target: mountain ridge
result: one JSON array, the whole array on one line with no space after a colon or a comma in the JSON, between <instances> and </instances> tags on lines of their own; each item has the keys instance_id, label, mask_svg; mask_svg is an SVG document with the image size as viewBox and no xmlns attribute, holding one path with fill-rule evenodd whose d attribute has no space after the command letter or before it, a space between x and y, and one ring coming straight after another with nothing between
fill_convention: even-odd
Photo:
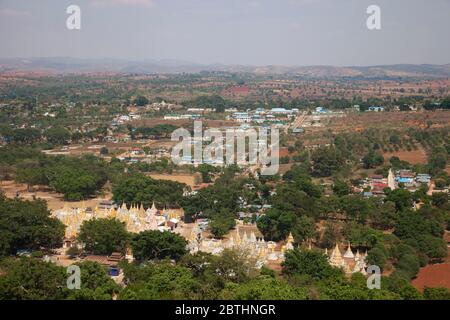
<instances>
[{"instance_id":1,"label":"mountain ridge","mask_svg":"<svg viewBox=\"0 0 450 320\"><path fill-rule=\"evenodd\" d=\"M0 58L0 73L11 72L45 72L58 74L108 72L145 74L158 73L197 73L207 71L265 74L289 74L307 77L325 77L350 78L357 77L368 78L391 77L416 77L445 78L450 77L450 63L441 65L431 64L404 64L361 66L340 66L324 65L298 66L268 65L264 66L213 64L208 65L189 62L184 60L168 59L157 60L153 59L137 60L115 59L88 59L64 57L38 58Z\"/></svg>"}]
</instances>

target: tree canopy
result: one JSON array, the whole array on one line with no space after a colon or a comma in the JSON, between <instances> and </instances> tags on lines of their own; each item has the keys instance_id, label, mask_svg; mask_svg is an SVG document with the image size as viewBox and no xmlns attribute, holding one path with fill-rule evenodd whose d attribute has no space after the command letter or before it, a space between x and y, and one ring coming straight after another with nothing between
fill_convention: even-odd
<instances>
[{"instance_id":1,"label":"tree canopy","mask_svg":"<svg viewBox=\"0 0 450 320\"><path fill-rule=\"evenodd\" d=\"M151 207L152 203L154 202L159 206L176 206L180 203L185 185L177 182L164 180L155 180L140 174L136 174L125 178L113 185L113 198L116 203L125 203L128 205L142 205L147 208Z\"/></svg>"},{"instance_id":2,"label":"tree canopy","mask_svg":"<svg viewBox=\"0 0 450 320\"><path fill-rule=\"evenodd\" d=\"M186 248L187 243L185 239L179 235L171 232L161 232L157 230L153 231L144 231L134 236L131 241L131 247L135 258L140 261L144 261L154 259L163 259L167 258L177 260L187 253Z\"/></svg>"},{"instance_id":3,"label":"tree canopy","mask_svg":"<svg viewBox=\"0 0 450 320\"><path fill-rule=\"evenodd\" d=\"M19 199L9 199L0 194L0 256L15 254L18 249L34 249L39 250L42 248L49 249L61 247L65 231L65 227L60 221L55 218L50 217L50 213L44 201L37 200L35 201L26 201Z\"/></svg>"},{"instance_id":4,"label":"tree canopy","mask_svg":"<svg viewBox=\"0 0 450 320\"><path fill-rule=\"evenodd\" d=\"M102 218L98 219L93 219L84 221L81 226L78 238L84 245L85 252L101 255L108 255L114 252L118 252L125 253L126 246L129 240L129 235L125 227L125 223L113 218Z\"/></svg>"}]
</instances>

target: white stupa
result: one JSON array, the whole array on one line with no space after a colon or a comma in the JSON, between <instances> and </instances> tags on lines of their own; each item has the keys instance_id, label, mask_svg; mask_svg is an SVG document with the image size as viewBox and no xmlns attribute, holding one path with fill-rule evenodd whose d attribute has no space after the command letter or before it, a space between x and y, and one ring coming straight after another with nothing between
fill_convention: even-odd
<instances>
[{"instance_id":1,"label":"white stupa","mask_svg":"<svg viewBox=\"0 0 450 320\"><path fill-rule=\"evenodd\" d=\"M349 258L354 259L354 255L351 249L350 243L349 242L347 250L344 255L344 258Z\"/></svg>"}]
</instances>

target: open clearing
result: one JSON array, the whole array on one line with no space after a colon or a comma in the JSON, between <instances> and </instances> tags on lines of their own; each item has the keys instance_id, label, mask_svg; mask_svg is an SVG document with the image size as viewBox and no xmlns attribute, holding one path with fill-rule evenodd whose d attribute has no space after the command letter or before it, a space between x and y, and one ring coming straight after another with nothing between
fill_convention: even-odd
<instances>
[{"instance_id":1,"label":"open clearing","mask_svg":"<svg viewBox=\"0 0 450 320\"><path fill-rule=\"evenodd\" d=\"M343 132L361 132L369 128L397 129L397 130L409 128L426 129L430 120L432 124L431 128L438 128L446 126L450 123L450 111L421 111L419 112L373 112L349 113L346 117L340 118L331 118L326 126L322 128L316 128L316 131L327 131L329 130L334 133Z\"/></svg>"},{"instance_id":2,"label":"open clearing","mask_svg":"<svg viewBox=\"0 0 450 320\"><path fill-rule=\"evenodd\" d=\"M421 269L416 279L413 280L412 283L414 287L423 292L425 287L436 288L445 288L450 289L450 262L445 263L432 265L429 265Z\"/></svg>"},{"instance_id":3,"label":"open clearing","mask_svg":"<svg viewBox=\"0 0 450 320\"><path fill-rule=\"evenodd\" d=\"M133 148L142 148L145 144L153 142L150 140L146 141L140 141L120 142L116 143L112 142L103 142L80 144L76 144L64 147L51 150L45 150L44 153L51 155L62 155L79 156L85 154L93 154L100 155L100 151L102 147L106 147L110 153L119 154L129 150Z\"/></svg>"},{"instance_id":4,"label":"open clearing","mask_svg":"<svg viewBox=\"0 0 450 320\"><path fill-rule=\"evenodd\" d=\"M141 119L132 121L131 124L134 126L142 127L141 126L149 127L166 124L167 125L173 125L177 127L188 127L193 125L193 121L189 119L171 120L167 120L159 118L153 118L151 119ZM208 120L202 119L203 125L207 127L219 128L225 126L240 126L236 122L228 120Z\"/></svg>"},{"instance_id":5,"label":"open clearing","mask_svg":"<svg viewBox=\"0 0 450 320\"><path fill-rule=\"evenodd\" d=\"M70 207L79 207L83 205L94 208L98 205L101 200L110 199L112 195L108 191L100 197L93 198L88 200L71 202L64 201L63 195L56 192L52 190L45 186L34 186L32 191L28 191L26 184L19 184L12 181L1 181L0 187L5 193L8 198L13 198L17 195L21 198L27 200L33 200L33 198L45 200L49 209L51 210L55 210L63 208L66 204Z\"/></svg>"},{"instance_id":6,"label":"open clearing","mask_svg":"<svg viewBox=\"0 0 450 320\"><path fill-rule=\"evenodd\" d=\"M425 151L421 148L417 149L419 150L409 151L398 151L390 153L384 153L383 155L385 159L385 161L389 161L390 158L394 156L398 157L401 160L406 161L414 165L415 164L427 164L427 155Z\"/></svg>"},{"instance_id":7,"label":"open clearing","mask_svg":"<svg viewBox=\"0 0 450 320\"><path fill-rule=\"evenodd\" d=\"M161 180L168 180L183 183L191 187L195 186L195 177L196 177L193 173L192 175L182 174L148 174L152 179Z\"/></svg>"}]
</instances>

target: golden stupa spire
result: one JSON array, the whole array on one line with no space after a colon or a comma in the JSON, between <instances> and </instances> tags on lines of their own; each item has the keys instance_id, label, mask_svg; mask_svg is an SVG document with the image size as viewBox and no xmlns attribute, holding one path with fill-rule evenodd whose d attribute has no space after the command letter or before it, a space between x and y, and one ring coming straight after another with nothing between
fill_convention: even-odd
<instances>
[{"instance_id":1,"label":"golden stupa spire","mask_svg":"<svg viewBox=\"0 0 450 320\"><path fill-rule=\"evenodd\" d=\"M330 264L334 266L338 266L338 267L342 266L344 262L342 256L342 255L340 251L339 246L336 242L336 245L334 249L331 254L330 259Z\"/></svg>"},{"instance_id":2,"label":"golden stupa spire","mask_svg":"<svg viewBox=\"0 0 450 320\"><path fill-rule=\"evenodd\" d=\"M290 232L287 239L287 243L293 243L294 242L294 238L291 232Z\"/></svg>"}]
</instances>

